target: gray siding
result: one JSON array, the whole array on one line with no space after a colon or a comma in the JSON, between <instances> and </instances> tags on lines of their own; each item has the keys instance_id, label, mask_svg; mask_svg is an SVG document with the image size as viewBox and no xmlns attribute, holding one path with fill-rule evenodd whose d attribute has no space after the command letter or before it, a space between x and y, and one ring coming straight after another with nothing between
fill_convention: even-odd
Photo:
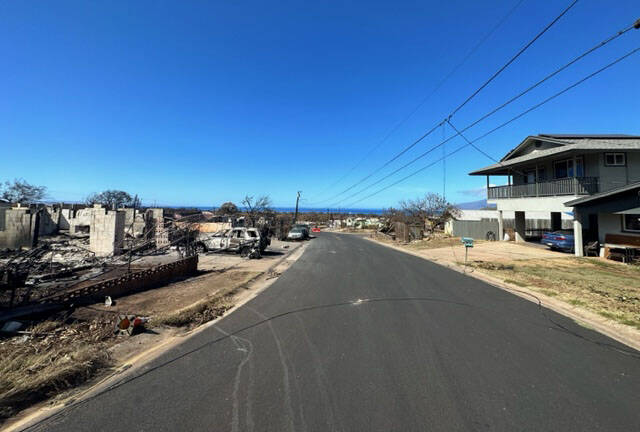
<instances>
[{"instance_id":1,"label":"gray siding","mask_svg":"<svg viewBox=\"0 0 640 432\"><path fill-rule=\"evenodd\" d=\"M452 235L459 237L466 237L483 240L486 239L486 235L490 230L497 238L498 232L498 219L483 219L479 221L464 221L452 220Z\"/></svg>"},{"instance_id":2,"label":"gray siding","mask_svg":"<svg viewBox=\"0 0 640 432\"><path fill-rule=\"evenodd\" d=\"M600 164L601 156L598 154L586 154L583 156L584 160L584 175L587 177L599 177L600 173Z\"/></svg>"},{"instance_id":3,"label":"gray siding","mask_svg":"<svg viewBox=\"0 0 640 432\"><path fill-rule=\"evenodd\" d=\"M480 220L465 220L461 221L455 220L452 221L452 235L458 237L469 237L478 240L484 240L489 231L493 232L497 238L498 232L498 220L493 218L483 218ZM541 236L543 231L551 231L551 219L525 219L525 233L527 237L534 237ZM509 219L505 218L503 220L504 230L515 229L515 219ZM573 222L570 220L562 219L561 226L562 229L568 230L573 228Z\"/></svg>"},{"instance_id":4,"label":"gray siding","mask_svg":"<svg viewBox=\"0 0 640 432\"><path fill-rule=\"evenodd\" d=\"M640 152L627 152L627 163L628 175L629 183L640 182Z\"/></svg>"},{"instance_id":5,"label":"gray siding","mask_svg":"<svg viewBox=\"0 0 640 432\"><path fill-rule=\"evenodd\" d=\"M627 184L627 167L623 166L606 166L604 160L604 153L599 153L600 161L600 177L599 181L600 187L600 191L602 192L623 186Z\"/></svg>"}]
</instances>

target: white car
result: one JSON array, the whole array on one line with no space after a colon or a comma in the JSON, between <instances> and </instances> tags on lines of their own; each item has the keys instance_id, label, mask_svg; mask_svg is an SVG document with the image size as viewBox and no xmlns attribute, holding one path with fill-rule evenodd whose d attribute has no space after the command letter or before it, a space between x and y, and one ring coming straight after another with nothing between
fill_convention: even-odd
<instances>
[{"instance_id":1,"label":"white car","mask_svg":"<svg viewBox=\"0 0 640 432\"><path fill-rule=\"evenodd\" d=\"M304 229L304 228L299 227L295 227L291 229L287 235L287 239L292 240L302 240L306 237L306 233Z\"/></svg>"}]
</instances>

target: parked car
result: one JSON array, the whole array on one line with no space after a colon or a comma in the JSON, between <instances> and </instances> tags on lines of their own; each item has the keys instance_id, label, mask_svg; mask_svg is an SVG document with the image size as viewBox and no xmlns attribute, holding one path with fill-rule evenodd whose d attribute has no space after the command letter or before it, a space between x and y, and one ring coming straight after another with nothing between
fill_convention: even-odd
<instances>
[{"instance_id":1,"label":"parked car","mask_svg":"<svg viewBox=\"0 0 640 432\"><path fill-rule=\"evenodd\" d=\"M199 233L196 242L196 247L199 252L215 251L217 252L226 251L239 253L244 257L252 257L259 258L266 247L270 242L270 238L262 239L257 228L250 228L238 227L215 233Z\"/></svg>"},{"instance_id":2,"label":"parked car","mask_svg":"<svg viewBox=\"0 0 640 432\"><path fill-rule=\"evenodd\" d=\"M294 224L292 228L292 230L294 229L298 229L302 230L303 234L303 237L301 238L305 239L309 238L309 237L311 230L308 224Z\"/></svg>"},{"instance_id":3,"label":"parked car","mask_svg":"<svg viewBox=\"0 0 640 432\"><path fill-rule=\"evenodd\" d=\"M573 231L567 230L559 230L552 232L544 232L542 238L540 242L545 245L552 249L561 250L567 252L574 252L574 236Z\"/></svg>"},{"instance_id":4,"label":"parked car","mask_svg":"<svg viewBox=\"0 0 640 432\"><path fill-rule=\"evenodd\" d=\"M287 239L290 240L303 240L307 238L308 238L308 232L306 228L294 226L289 232L287 235Z\"/></svg>"},{"instance_id":5,"label":"parked car","mask_svg":"<svg viewBox=\"0 0 640 432\"><path fill-rule=\"evenodd\" d=\"M312 230L312 232L316 233L317 232L321 232L321 228L319 227L313 227Z\"/></svg>"}]
</instances>

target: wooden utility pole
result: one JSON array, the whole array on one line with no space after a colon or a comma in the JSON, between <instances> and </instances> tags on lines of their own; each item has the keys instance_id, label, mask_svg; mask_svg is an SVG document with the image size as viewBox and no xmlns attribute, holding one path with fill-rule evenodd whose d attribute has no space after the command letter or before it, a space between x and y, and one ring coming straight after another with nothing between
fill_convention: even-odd
<instances>
[{"instance_id":1,"label":"wooden utility pole","mask_svg":"<svg viewBox=\"0 0 640 432\"><path fill-rule=\"evenodd\" d=\"M297 194L296 204L295 211L294 219L293 223L295 224L297 221L298 212L298 208L300 196L302 191L298 191Z\"/></svg>"}]
</instances>

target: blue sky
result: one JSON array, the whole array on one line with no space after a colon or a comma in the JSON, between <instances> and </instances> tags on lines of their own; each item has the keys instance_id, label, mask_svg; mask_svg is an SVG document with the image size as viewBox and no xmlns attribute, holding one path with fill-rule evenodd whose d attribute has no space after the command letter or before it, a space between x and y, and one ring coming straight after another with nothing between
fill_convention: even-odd
<instances>
[{"instance_id":1,"label":"blue sky","mask_svg":"<svg viewBox=\"0 0 640 432\"><path fill-rule=\"evenodd\" d=\"M0 150L0 180L18 178L49 187L50 199L78 201L92 192L116 188L139 194L147 204L214 206L228 200L239 202L243 196L269 194L276 206L293 206L297 189L303 191L304 205L326 207L340 200L331 198L372 171L443 118L570 3L566 1L525 0L448 81L423 106L341 183L326 189L345 174L428 94L519 1L471 1L359 2L61 1L54 2L0 2ZM640 133L639 53L477 144L498 158L528 135L540 133ZM575 7L488 87L451 119L459 129L564 63L640 17L637 1L580 0ZM467 133L472 139L639 45L640 30L633 30ZM466 174L492 162L469 147L446 161L446 197L454 202L475 200L486 179ZM443 189L443 168L441 163L402 183L356 205L371 208L393 205L400 200ZM439 130L387 168L382 176L440 141L443 132ZM413 166L418 169L442 155L438 151ZM449 150L463 143L460 137L446 146Z\"/></svg>"}]
</instances>

